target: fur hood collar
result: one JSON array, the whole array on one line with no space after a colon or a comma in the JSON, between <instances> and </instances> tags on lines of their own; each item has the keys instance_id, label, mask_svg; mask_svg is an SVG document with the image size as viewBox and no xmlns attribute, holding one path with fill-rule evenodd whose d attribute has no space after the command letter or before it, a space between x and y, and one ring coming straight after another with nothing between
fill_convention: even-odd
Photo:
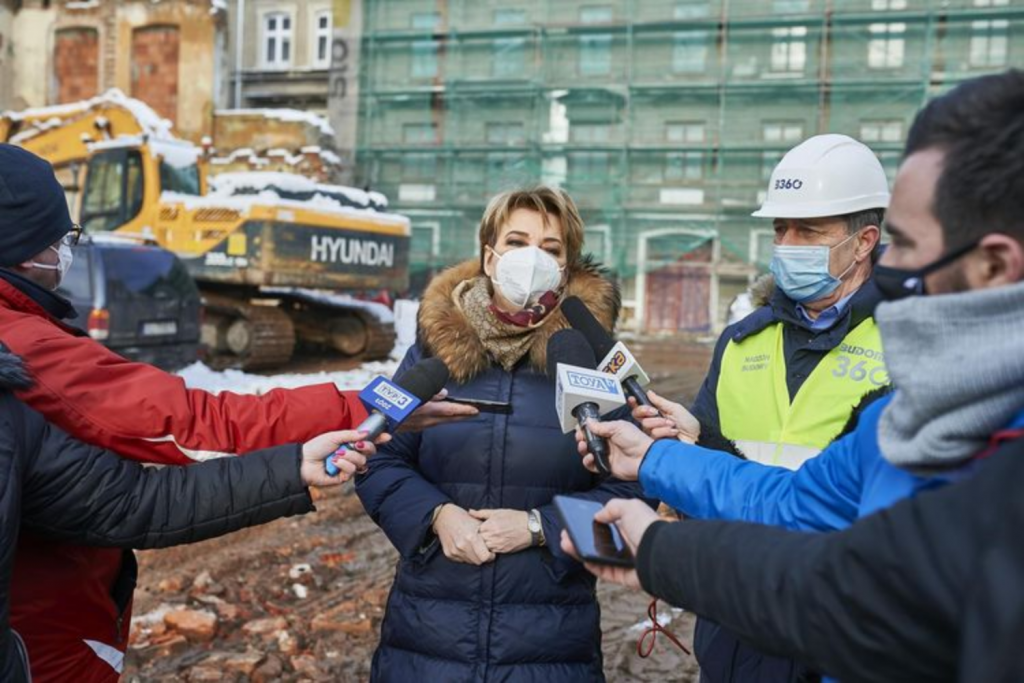
<instances>
[{"instance_id":1,"label":"fur hood collar","mask_svg":"<svg viewBox=\"0 0 1024 683\"><path fill-rule=\"evenodd\" d=\"M8 391L26 389L31 385L31 379L21 359L0 343L0 391Z\"/></svg>"},{"instance_id":2,"label":"fur hood collar","mask_svg":"<svg viewBox=\"0 0 1024 683\"><path fill-rule=\"evenodd\" d=\"M423 296L418 316L418 341L428 355L439 357L449 369L454 380L463 383L482 373L492 365L492 360L479 338L462 312L453 302L452 295L459 283L480 275L479 261L474 259L454 266L437 275L431 282ZM619 289L607 276L607 272L588 256L583 258L570 270L565 295L579 297L606 329L612 331L618 317L621 303ZM536 331L527 355L533 368L542 373L546 372L546 353L548 340L556 331L570 327L560 309L553 310Z\"/></svg>"}]
</instances>

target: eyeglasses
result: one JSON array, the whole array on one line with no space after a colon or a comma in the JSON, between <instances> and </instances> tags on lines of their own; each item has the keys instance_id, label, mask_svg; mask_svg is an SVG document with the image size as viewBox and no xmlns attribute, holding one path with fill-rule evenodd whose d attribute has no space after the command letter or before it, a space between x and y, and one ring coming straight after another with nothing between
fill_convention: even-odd
<instances>
[{"instance_id":1,"label":"eyeglasses","mask_svg":"<svg viewBox=\"0 0 1024 683\"><path fill-rule=\"evenodd\" d=\"M61 238L61 243L70 247L78 245L83 232L81 226L77 224L73 224L71 230Z\"/></svg>"}]
</instances>

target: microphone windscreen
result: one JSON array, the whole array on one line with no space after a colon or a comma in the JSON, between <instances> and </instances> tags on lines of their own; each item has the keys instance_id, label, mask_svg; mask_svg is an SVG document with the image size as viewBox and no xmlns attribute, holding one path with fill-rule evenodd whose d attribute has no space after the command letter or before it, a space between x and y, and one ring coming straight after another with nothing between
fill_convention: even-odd
<instances>
[{"instance_id":1,"label":"microphone windscreen","mask_svg":"<svg viewBox=\"0 0 1024 683\"><path fill-rule=\"evenodd\" d=\"M450 372L442 360L436 357L429 357L421 360L400 375L396 375L393 381L397 385L415 396L422 402L428 401L443 388L450 378Z\"/></svg>"},{"instance_id":2,"label":"microphone windscreen","mask_svg":"<svg viewBox=\"0 0 1024 683\"><path fill-rule=\"evenodd\" d=\"M549 339L547 347L547 363L548 375L553 378L557 376L557 366L560 363L594 370L597 361L593 350L582 333L574 329L565 329L557 332Z\"/></svg>"},{"instance_id":3,"label":"microphone windscreen","mask_svg":"<svg viewBox=\"0 0 1024 683\"><path fill-rule=\"evenodd\" d=\"M615 344L614 340L592 313L578 297L568 297L561 304L561 309L572 328L581 332L592 348L596 358L605 358Z\"/></svg>"}]
</instances>

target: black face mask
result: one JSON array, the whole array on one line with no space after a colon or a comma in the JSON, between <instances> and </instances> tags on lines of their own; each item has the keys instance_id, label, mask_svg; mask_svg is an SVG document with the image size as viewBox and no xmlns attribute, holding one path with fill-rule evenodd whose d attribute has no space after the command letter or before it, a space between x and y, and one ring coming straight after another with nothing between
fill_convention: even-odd
<instances>
[{"instance_id":1,"label":"black face mask","mask_svg":"<svg viewBox=\"0 0 1024 683\"><path fill-rule=\"evenodd\" d=\"M977 247L980 240L976 240L941 257L937 260L928 265L918 269L902 269L876 265L873 271L873 278L884 300L889 301L898 300L909 296L926 294L924 277L946 266L962 257Z\"/></svg>"}]
</instances>

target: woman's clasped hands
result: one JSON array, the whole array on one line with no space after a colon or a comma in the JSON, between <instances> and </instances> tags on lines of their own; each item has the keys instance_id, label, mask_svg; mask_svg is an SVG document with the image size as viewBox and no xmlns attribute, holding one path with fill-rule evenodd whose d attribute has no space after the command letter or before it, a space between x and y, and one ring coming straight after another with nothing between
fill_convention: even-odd
<instances>
[{"instance_id":1,"label":"woman's clasped hands","mask_svg":"<svg viewBox=\"0 0 1024 683\"><path fill-rule=\"evenodd\" d=\"M528 528L528 514L524 511L505 509L483 510L466 510L452 503L441 505L434 517L433 528L440 542L445 556L452 561L476 565L481 565L494 560L497 554L513 553L531 547L531 535Z\"/></svg>"}]
</instances>

